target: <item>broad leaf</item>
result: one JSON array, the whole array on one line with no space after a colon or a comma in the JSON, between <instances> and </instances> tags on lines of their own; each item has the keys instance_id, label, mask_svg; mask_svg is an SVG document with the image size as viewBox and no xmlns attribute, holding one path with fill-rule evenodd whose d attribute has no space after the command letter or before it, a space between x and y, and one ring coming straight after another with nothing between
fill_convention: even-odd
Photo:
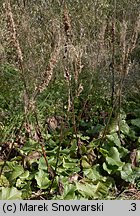
<instances>
[{"instance_id":1,"label":"broad leaf","mask_svg":"<svg viewBox=\"0 0 140 216\"><path fill-rule=\"evenodd\" d=\"M117 133L112 133L114 134L107 135L108 140L114 143L115 145L120 147L121 145L121 143Z\"/></svg>"},{"instance_id":2,"label":"broad leaf","mask_svg":"<svg viewBox=\"0 0 140 216\"><path fill-rule=\"evenodd\" d=\"M73 159L71 159L68 157L63 157L63 166L65 169L69 169L76 172L79 171L79 167L76 167L77 160Z\"/></svg>"},{"instance_id":3,"label":"broad leaf","mask_svg":"<svg viewBox=\"0 0 140 216\"><path fill-rule=\"evenodd\" d=\"M112 171L112 167L109 167L104 161L103 165L103 169L109 174L111 174L113 170Z\"/></svg>"},{"instance_id":4,"label":"broad leaf","mask_svg":"<svg viewBox=\"0 0 140 216\"><path fill-rule=\"evenodd\" d=\"M128 163L124 165L121 172L121 178L125 180L126 181L130 182L134 179L131 178L132 171L133 173L131 166L131 165L132 164Z\"/></svg>"},{"instance_id":5,"label":"broad leaf","mask_svg":"<svg viewBox=\"0 0 140 216\"><path fill-rule=\"evenodd\" d=\"M76 188L75 185L71 184L65 184L64 187L64 192L63 199L66 200L72 200L70 199L74 200L75 198L75 192Z\"/></svg>"},{"instance_id":6,"label":"broad leaf","mask_svg":"<svg viewBox=\"0 0 140 216\"><path fill-rule=\"evenodd\" d=\"M99 180L103 180L103 178L106 179L106 177L104 177L101 175L100 174L98 170L98 167L92 167L94 168L84 169L83 172L84 174L87 178L92 180L93 182Z\"/></svg>"},{"instance_id":7,"label":"broad leaf","mask_svg":"<svg viewBox=\"0 0 140 216\"><path fill-rule=\"evenodd\" d=\"M98 185L95 185L86 183L84 184L77 182L76 185L77 190L82 194L84 198L96 198L103 197L107 194L108 190L108 183L105 183L100 181L96 184Z\"/></svg>"},{"instance_id":8,"label":"broad leaf","mask_svg":"<svg viewBox=\"0 0 140 216\"><path fill-rule=\"evenodd\" d=\"M111 183L105 182L105 183L100 181L99 183L98 181L98 185L97 183L95 190L95 196L96 194L95 198L102 197L106 196L108 192L110 184Z\"/></svg>"},{"instance_id":9,"label":"broad leaf","mask_svg":"<svg viewBox=\"0 0 140 216\"><path fill-rule=\"evenodd\" d=\"M108 131L110 133L114 133L118 131L119 129L118 125L118 121L115 119L114 118L110 124Z\"/></svg>"},{"instance_id":10,"label":"broad leaf","mask_svg":"<svg viewBox=\"0 0 140 216\"><path fill-rule=\"evenodd\" d=\"M14 169L11 175L10 180L11 181L21 176L24 172L23 166L19 165L16 165L14 168Z\"/></svg>"},{"instance_id":11,"label":"broad leaf","mask_svg":"<svg viewBox=\"0 0 140 216\"><path fill-rule=\"evenodd\" d=\"M122 179L124 179L126 181L134 184L134 183L137 177L138 179L140 175L140 168L138 167L137 167L134 169L132 169L131 164L127 163L129 164L125 164L123 167L122 172L121 170L121 175Z\"/></svg>"},{"instance_id":12,"label":"broad leaf","mask_svg":"<svg viewBox=\"0 0 140 216\"><path fill-rule=\"evenodd\" d=\"M0 178L0 187L8 187L9 186L9 182L5 176L3 175L1 175Z\"/></svg>"},{"instance_id":13,"label":"broad leaf","mask_svg":"<svg viewBox=\"0 0 140 216\"><path fill-rule=\"evenodd\" d=\"M138 119L133 119L131 120L131 124L138 127L139 129L140 127L140 118L136 118Z\"/></svg>"},{"instance_id":14,"label":"broad leaf","mask_svg":"<svg viewBox=\"0 0 140 216\"><path fill-rule=\"evenodd\" d=\"M91 166L89 162L88 161L87 156L83 156L82 159L82 167L85 168L90 168Z\"/></svg>"},{"instance_id":15,"label":"broad leaf","mask_svg":"<svg viewBox=\"0 0 140 216\"><path fill-rule=\"evenodd\" d=\"M22 174L20 175L20 179L23 180L27 179L29 176L29 171L27 170Z\"/></svg>"},{"instance_id":16,"label":"broad leaf","mask_svg":"<svg viewBox=\"0 0 140 216\"><path fill-rule=\"evenodd\" d=\"M83 196L84 197L89 197L93 198L94 196L94 191L96 190L96 186L88 184L89 183L83 183L85 184L77 182L76 183L76 187L79 193L80 192Z\"/></svg>"},{"instance_id":17,"label":"broad leaf","mask_svg":"<svg viewBox=\"0 0 140 216\"><path fill-rule=\"evenodd\" d=\"M15 188L14 187L10 188L6 188L2 187L1 189L0 187L0 200L18 200L23 198L21 197L22 193Z\"/></svg>"},{"instance_id":18,"label":"broad leaf","mask_svg":"<svg viewBox=\"0 0 140 216\"><path fill-rule=\"evenodd\" d=\"M49 186L50 181L49 178L48 174L43 171L44 170L39 170L39 171L35 176L35 178L37 182L39 188L42 189L47 189Z\"/></svg>"},{"instance_id":19,"label":"broad leaf","mask_svg":"<svg viewBox=\"0 0 140 216\"><path fill-rule=\"evenodd\" d=\"M120 122L120 129L123 134L128 135L129 135L130 129L130 128L126 122L127 121L123 120Z\"/></svg>"},{"instance_id":20,"label":"broad leaf","mask_svg":"<svg viewBox=\"0 0 140 216\"><path fill-rule=\"evenodd\" d=\"M129 150L123 147L119 147L118 149L120 154L120 158L125 157L129 152Z\"/></svg>"},{"instance_id":21,"label":"broad leaf","mask_svg":"<svg viewBox=\"0 0 140 216\"><path fill-rule=\"evenodd\" d=\"M39 160L39 167L37 168L44 170L48 170L48 168L45 161L44 157L41 157Z\"/></svg>"},{"instance_id":22,"label":"broad leaf","mask_svg":"<svg viewBox=\"0 0 140 216\"><path fill-rule=\"evenodd\" d=\"M106 157L106 160L108 164L112 166L116 166L120 168L121 170L121 168L124 164L125 163L121 162L120 158L120 154L117 148L115 147L111 147L109 153L108 157Z\"/></svg>"}]
</instances>

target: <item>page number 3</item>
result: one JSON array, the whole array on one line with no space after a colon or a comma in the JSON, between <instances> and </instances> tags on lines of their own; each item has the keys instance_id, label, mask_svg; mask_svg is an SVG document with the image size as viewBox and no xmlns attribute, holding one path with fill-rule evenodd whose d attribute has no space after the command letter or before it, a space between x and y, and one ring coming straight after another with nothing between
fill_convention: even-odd
<instances>
[{"instance_id":1,"label":"page number 3","mask_svg":"<svg viewBox=\"0 0 140 216\"><path fill-rule=\"evenodd\" d=\"M131 209L128 211L136 211L136 203L131 203Z\"/></svg>"}]
</instances>

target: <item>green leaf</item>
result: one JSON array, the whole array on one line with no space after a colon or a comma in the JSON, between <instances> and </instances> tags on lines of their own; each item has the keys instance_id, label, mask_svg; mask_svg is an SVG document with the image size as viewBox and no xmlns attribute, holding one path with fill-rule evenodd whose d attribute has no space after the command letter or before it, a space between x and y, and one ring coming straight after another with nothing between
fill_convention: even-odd
<instances>
[{"instance_id":1,"label":"green leaf","mask_svg":"<svg viewBox=\"0 0 140 216\"><path fill-rule=\"evenodd\" d=\"M20 175L20 179L23 180L27 179L29 176L29 171L27 170L22 174Z\"/></svg>"},{"instance_id":2,"label":"green leaf","mask_svg":"<svg viewBox=\"0 0 140 216\"><path fill-rule=\"evenodd\" d=\"M134 169L133 170L130 163L128 163L124 165L122 171L121 170L121 175L122 179L123 179L127 182L133 183L134 185L136 178L139 178L140 174L140 168L138 167L137 167Z\"/></svg>"},{"instance_id":3,"label":"green leaf","mask_svg":"<svg viewBox=\"0 0 140 216\"><path fill-rule=\"evenodd\" d=\"M83 155L87 153L87 149L86 146L82 145L81 148L81 154Z\"/></svg>"},{"instance_id":4,"label":"green leaf","mask_svg":"<svg viewBox=\"0 0 140 216\"><path fill-rule=\"evenodd\" d=\"M14 168L14 169L11 175L10 180L11 181L17 178L23 174L24 172L23 166L19 165L16 165Z\"/></svg>"},{"instance_id":5,"label":"green leaf","mask_svg":"<svg viewBox=\"0 0 140 216\"><path fill-rule=\"evenodd\" d=\"M29 139L27 143L26 141L26 143L23 147L22 150L24 153L28 153L32 151L35 151L39 145L38 142L31 139Z\"/></svg>"},{"instance_id":6,"label":"green leaf","mask_svg":"<svg viewBox=\"0 0 140 216\"><path fill-rule=\"evenodd\" d=\"M87 141L91 138L88 136L81 136L80 139L84 141Z\"/></svg>"},{"instance_id":7,"label":"green leaf","mask_svg":"<svg viewBox=\"0 0 140 216\"><path fill-rule=\"evenodd\" d=\"M120 154L120 158L125 157L129 152L129 150L123 147L119 147L119 149L118 149Z\"/></svg>"},{"instance_id":8,"label":"green leaf","mask_svg":"<svg viewBox=\"0 0 140 216\"><path fill-rule=\"evenodd\" d=\"M120 122L120 130L123 134L128 135L129 135L130 129L130 128L126 122L127 121L123 120Z\"/></svg>"},{"instance_id":9,"label":"green leaf","mask_svg":"<svg viewBox=\"0 0 140 216\"><path fill-rule=\"evenodd\" d=\"M104 179L105 181L106 177L104 177L101 175L100 174L97 166L95 166L95 167L83 170L84 175L89 179L91 179L93 182L99 180L103 180Z\"/></svg>"},{"instance_id":10,"label":"green leaf","mask_svg":"<svg viewBox=\"0 0 140 216\"><path fill-rule=\"evenodd\" d=\"M138 119L133 119L131 120L131 124L138 127L139 129L140 127L140 118L136 118Z\"/></svg>"},{"instance_id":11,"label":"green leaf","mask_svg":"<svg viewBox=\"0 0 140 216\"><path fill-rule=\"evenodd\" d=\"M94 197L95 186L93 185L87 184L89 183L83 183L85 184L77 182L76 183L76 188L78 191L79 192L85 197L92 197L90 198Z\"/></svg>"},{"instance_id":12,"label":"green leaf","mask_svg":"<svg viewBox=\"0 0 140 216\"><path fill-rule=\"evenodd\" d=\"M68 158L69 157L65 158L67 157L63 157L63 167L66 169L68 169L76 171L77 169L77 167L79 171L79 167L78 168L76 163L77 163L77 160Z\"/></svg>"},{"instance_id":13,"label":"green leaf","mask_svg":"<svg viewBox=\"0 0 140 216\"><path fill-rule=\"evenodd\" d=\"M69 185L65 184L64 187L65 189L64 190L63 199L66 200L72 200L70 199L74 200L75 198L75 192L76 188L75 185L71 184L67 184Z\"/></svg>"},{"instance_id":14,"label":"green leaf","mask_svg":"<svg viewBox=\"0 0 140 216\"><path fill-rule=\"evenodd\" d=\"M20 178L18 179L17 179L16 183L16 187L21 189L23 187L25 187L23 186L27 183L24 181L23 182Z\"/></svg>"},{"instance_id":15,"label":"green leaf","mask_svg":"<svg viewBox=\"0 0 140 216\"><path fill-rule=\"evenodd\" d=\"M108 182L104 182L106 183L100 181L95 185L86 183L84 184L77 182L76 183L76 187L79 193L81 193L84 198L91 198L95 199L96 198L103 197L107 194L109 187Z\"/></svg>"},{"instance_id":16,"label":"green leaf","mask_svg":"<svg viewBox=\"0 0 140 216\"><path fill-rule=\"evenodd\" d=\"M120 162L120 155L118 149L115 147L111 147L109 151L109 157L111 157L114 161L119 162Z\"/></svg>"},{"instance_id":17,"label":"green leaf","mask_svg":"<svg viewBox=\"0 0 140 216\"><path fill-rule=\"evenodd\" d=\"M50 181L49 178L48 174L43 171L44 170L39 170L39 171L35 176L35 178L37 182L39 188L42 189L47 189L49 186Z\"/></svg>"},{"instance_id":18,"label":"green leaf","mask_svg":"<svg viewBox=\"0 0 140 216\"><path fill-rule=\"evenodd\" d=\"M104 161L103 165L103 169L109 174L111 174L113 170L111 169L113 168L109 167Z\"/></svg>"},{"instance_id":19,"label":"green leaf","mask_svg":"<svg viewBox=\"0 0 140 216\"><path fill-rule=\"evenodd\" d=\"M106 157L106 160L108 164L112 166L116 166L119 167L119 171L121 168L124 164L125 163L121 162L120 158L120 154L117 148L115 147L111 147L109 153L108 157Z\"/></svg>"},{"instance_id":20,"label":"green leaf","mask_svg":"<svg viewBox=\"0 0 140 216\"><path fill-rule=\"evenodd\" d=\"M21 191L19 191L14 187L10 188L6 188L2 187L1 189L0 187L0 200L18 200L22 199L21 195L22 195Z\"/></svg>"},{"instance_id":21,"label":"green leaf","mask_svg":"<svg viewBox=\"0 0 140 216\"><path fill-rule=\"evenodd\" d=\"M82 159L82 167L85 168L90 168L91 166L88 162L87 156L83 156Z\"/></svg>"},{"instance_id":22,"label":"green leaf","mask_svg":"<svg viewBox=\"0 0 140 216\"><path fill-rule=\"evenodd\" d=\"M100 148L100 150L99 150L101 154L105 157L108 156L108 150L104 149L105 148Z\"/></svg>"},{"instance_id":23,"label":"green leaf","mask_svg":"<svg viewBox=\"0 0 140 216\"><path fill-rule=\"evenodd\" d=\"M27 200L28 199L30 198L32 193L31 182L27 181L29 182L25 182L27 183L23 186L22 191L22 199L26 200L25 199Z\"/></svg>"},{"instance_id":24,"label":"green leaf","mask_svg":"<svg viewBox=\"0 0 140 216\"><path fill-rule=\"evenodd\" d=\"M109 189L110 183L106 182L104 182L106 183L99 181L97 185L96 184L95 193L96 197L95 198L103 197L107 195Z\"/></svg>"},{"instance_id":25,"label":"green leaf","mask_svg":"<svg viewBox=\"0 0 140 216\"><path fill-rule=\"evenodd\" d=\"M114 160L113 158L109 157L107 157L106 160L109 165L113 166L117 166L119 169L120 171L121 169L121 167L125 164L123 162Z\"/></svg>"},{"instance_id":26,"label":"green leaf","mask_svg":"<svg viewBox=\"0 0 140 216\"><path fill-rule=\"evenodd\" d=\"M140 143L140 137L138 137L138 143Z\"/></svg>"},{"instance_id":27,"label":"green leaf","mask_svg":"<svg viewBox=\"0 0 140 216\"><path fill-rule=\"evenodd\" d=\"M137 159L139 163L140 161L140 150L137 150Z\"/></svg>"},{"instance_id":28,"label":"green leaf","mask_svg":"<svg viewBox=\"0 0 140 216\"><path fill-rule=\"evenodd\" d=\"M118 131L119 130L118 123L117 119L113 119L111 123L110 124L108 131L110 133L114 133Z\"/></svg>"},{"instance_id":29,"label":"green leaf","mask_svg":"<svg viewBox=\"0 0 140 216\"><path fill-rule=\"evenodd\" d=\"M120 147L121 145L121 143L117 133L115 133L105 136L107 137L109 141L113 142L116 146Z\"/></svg>"},{"instance_id":30,"label":"green leaf","mask_svg":"<svg viewBox=\"0 0 140 216\"><path fill-rule=\"evenodd\" d=\"M39 164L38 168L40 171L40 169L44 170L48 170L44 157L41 157L39 160Z\"/></svg>"},{"instance_id":31,"label":"green leaf","mask_svg":"<svg viewBox=\"0 0 140 216\"><path fill-rule=\"evenodd\" d=\"M9 182L5 176L3 175L1 175L0 178L0 187L4 186L2 187L8 187L9 186Z\"/></svg>"},{"instance_id":32,"label":"green leaf","mask_svg":"<svg viewBox=\"0 0 140 216\"><path fill-rule=\"evenodd\" d=\"M128 163L124 165L121 172L121 178L125 180L126 181L131 182L132 180L131 175L133 171L132 170L131 165L132 164Z\"/></svg>"}]
</instances>

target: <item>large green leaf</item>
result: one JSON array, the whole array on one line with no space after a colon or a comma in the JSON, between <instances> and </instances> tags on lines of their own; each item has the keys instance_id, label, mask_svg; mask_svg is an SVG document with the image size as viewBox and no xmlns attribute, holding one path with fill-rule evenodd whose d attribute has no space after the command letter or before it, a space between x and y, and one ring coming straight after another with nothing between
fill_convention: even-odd
<instances>
[{"instance_id":1,"label":"large green leaf","mask_svg":"<svg viewBox=\"0 0 140 216\"><path fill-rule=\"evenodd\" d=\"M109 133L114 133L118 131L119 130L118 123L117 119L113 119L110 124L108 130Z\"/></svg>"},{"instance_id":2,"label":"large green leaf","mask_svg":"<svg viewBox=\"0 0 140 216\"><path fill-rule=\"evenodd\" d=\"M116 166L120 168L121 170L121 168L124 164L125 163L121 162L120 158L120 154L117 148L115 147L111 147L109 153L108 157L106 157L106 160L108 164L112 166Z\"/></svg>"},{"instance_id":3,"label":"large green leaf","mask_svg":"<svg viewBox=\"0 0 140 216\"><path fill-rule=\"evenodd\" d=\"M109 165L104 162L103 165L103 169L109 174L111 174L113 170L114 169L110 166L107 166Z\"/></svg>"},{"instance_id":4,"label":"large green leaf","mask_svg":"<svg viewBox=\"0 0 140 216\"><path fill-rule=\"evenodd\" d=\"M131 120L131 124L138 127L139 129L140 127L140 118L136 118L138 119L133 119Z\"/></svg>"},{"instance_id":5,"label":"large green leaf","mask_svg":"<svg viewBox=\"0 0 140 216\"><path fill-rule=\"evenodd\" d=\"M27 170L22 174L20 175L20 179L23 180L28 179L29 175L29 171Z\"/></svg>"},{"instance_id":6,"label":"large green leaf","mask_svg":"<svg viewBox=\"0 0 140 216\"><path fill-rule=\"evenodd\" d=\"M66 200L72 200L70 199L74 200L75 198L75 192L76 188L75 185L71 184L65 184L64 186L64 190L63 199Z\"/></svg>"},{"instance_id":7,"label":"large green leaf","mask_svg":"<svg viewBox=\"0 0 140 216\"><path fill-rule=\"evenodd\" d=\"M119 147L118 149L120 154L120 158L125 157L129 152L129 150L123 147Z\"/></svg>"},{"instance_id":8,"label":"large green leaf","mask_svg":"<svg viewBox=\"0 0 140 216\"><path fill-rule=\"evenodd\" d=\"M23 166L19 165L16 165L14 168L14 169L11 175L10 180L11 181L21 176L24 172Z\"/></svg>"},{"instance_id":9,"label":"large green leaf","mask_svg":"<svg viewBox=\"0 0 140 216\"><path fill-rule=\"evenodd\" d=\"M99 180L103 180L104 179L105 181L106 177L104 177L100 174L97 166L95 166L95 167L87 169L84 169L83 172L84 174L87 178L92 180L93 182Z\"/></svg>"},{"instance_id":10,"label":"large green leaf","mask_svg":"<svg viewBox=\"0 0 140 216\"><path fill-rule=\"evenodd\" d=\"M83 156L82 159L82 167L85 168L90 168L91 166L89 162L88 163L88 159L87 156Z\"/></svg>"},{"instance_id":11,"label":"large green leaf","mask_svg":"<svg viewBox=\"0 0 140 216\"><path fill-rule=\"evenodd\" d=\"M2 187L1 189L0 187L0 200L17 200L22 199L21 195L22 195L21 191L19 191L15 188L14 187L10 188L6 188Z\"/></svg>"},{"instance_id":12,"label":"large green leaf","mask_svg":"<svg viewBox=\"0 0 140 216\"><path fill-rule=\"evenodd\" d=\"M122 179L123 179L128 182L134 183L136 178L139 178L140 174L140 168L136 167L138 168L132 169L132 168L130 163L128 163L124 165L122 171L121 170L121 175Z\"/></svg>"},{"instance_id":13,"label":"large green leaf","mask_svg":"<svg viewBox=\"0 0 140 216\"><path fill-rule=\"evenodd\" d=\"M25 144L22 149L23 152L26 153L30 153L28 152L35 151L38 147L39 149L39 145L38 142L32 139L29 139Z\"/></svg>"},{"instance_id":14,"label":"large green leaf","mask_svg":"<svg viewBox=\"0 0 140 216\"><path fill-rule=\"evenodd\" d=\"M123 134L128 135L129 135L130 129L130 128L126 122L127 121L123 120L120 122L120 130Z\"/></svg>"},{"instance_id":15,"label":"large green leaf","mask_svg":"<svg viewBox=\"0 0 140 216\"><path fill-rule=\"evenodd\" d=\"M38 169L47 170L48 170L48 168L45 160L44 157L41 157L39 160L39 164ZM56 158L54 156L50 156L49 158L48 156L48 160L49 166L50 164L53 168L55 166L56 162Z\"/></svg>"},{"instance_id":16,"label":"large green leaf","mask_svg":"<svg viewBox=\"0 0 140 216\"><path fill-rule=\"evenodd\" d=\"M87 197L91 198L89 197L93 198L95 194L94 193L95 189L96 191L96 186L86 183L82 183L76 182L76 187L77 191L83 195L83 197Z\"/></svg>"},{"instance_id":17,"label":"large green leaf","mask_svg":"<svg viewBox=\"0 0 140 216\"><path fill-rule=\"evenodd\" d=\"M105 136L107 137L109 141L113 142L115 145L120 147L121 145L121 143L117 133L112 133L112 134Z\"/></svg>"},{"instance_id":18,"label":"large green leaf","mask_svg":"<svg viewBox=\"0 0 140 216\"><path fill-rule=\"evenodd\" d=\"M100 180L96 186L95 191L95 198L103 197L107 195L109 188L109 187L111 183L107 182L102 182Z\"/></svg>"},{"instance_id":19,"label":"large green leaf","mask_svg":"<svg viewBox=\"0 0 140 216\"><path fill-rule=\"evenodd\" d=\"M107 156L106 160L108 164L112 166L116 166L120 168L121 171L121 167L125 164L123 162L112 159L114 158L108 157Z\"/></svg>"},{"instance_id":20,"label":"large green leaf","mask_svg":"<svg viewBox=\"0 0 140 216\"><path fill-rule=\"evenodd\" d=\"M104 197L107 193L109 188L108 185L109 187L108 183L105 183L100 181L95 185L87 183L83 184L83 183L76 182L76 187L79 193L81 193L84 198L95 198Z\"/></svg>"},{"instance_id":21,"label":"large green leaf","mask_svg":"<svg viewBox=\"0 0 140 216\"><path fill-rule=\"evenodd\" d=\"M109 156L110 157L115 161L120 162L120 155L118 149L115 147L111 147L109 153L108 157Z\"/></svg>"},{"instance_id":22,"label":"large green leaf","mask_svg":"<svg viewBox=\"0 0 140 216\"><path fill-rule=\"evenodd\" d=\"M48 170L48 168L45 161L44 157L41 157L39 160L39 164L38 168L44 170Z\"/></svg>"},{"instance_id":23,"label":"large green leaf","mask_svg":"<svg viewBox=\"0 0 140 216\"><path fill-rule=\"evenodd\" d=\"M121 178L125 180L126 181L131 182L132 180L131 175L133 171L130 163L128 163L124 165L121 172Z\"/></svg>"},{"instance_id":24,"label":"large green leaf","mask_svg":"<svg viewBox=\"0 0 140 216\"><path fill-rule=\"evenodd\" d=\"M65 169L69 169L76 172L79 171L79 167L77 165L77 159L72 159L68 157L63 157L63 166Z\"/></svg>"},{"instance_id":25,"label":"large green leaf","mask_svg":"<svg viewBox=\"0 0 140 216\"><path fill-rule=\"evenodd\" d=\"M35 176L35 178L37 182L39 188L41 189L45 189L49 187L49 184L50 182L48 174L43 171L44 170L39 170L39 171Z\"/></svg>"}]
</instances>

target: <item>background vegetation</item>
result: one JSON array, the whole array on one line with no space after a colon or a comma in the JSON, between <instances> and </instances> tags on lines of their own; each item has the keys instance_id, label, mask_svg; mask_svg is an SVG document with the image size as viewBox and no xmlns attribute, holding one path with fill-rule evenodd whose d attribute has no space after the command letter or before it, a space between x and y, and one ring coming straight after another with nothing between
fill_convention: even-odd
<instances>
[{"instance_id":1,"label":"background vegetation","mask_svg":"<svg viewBox=\"0 0 140 216\"><path fill-rule=\"evenodd\" d=\"M23 0L1 0L0 7L0 35L1 39L0 44L0 133L0 199L140 199L140 79L140 2L136 0L87 0L46 0L31 1Z\"/></svg>"}]
</instances>

